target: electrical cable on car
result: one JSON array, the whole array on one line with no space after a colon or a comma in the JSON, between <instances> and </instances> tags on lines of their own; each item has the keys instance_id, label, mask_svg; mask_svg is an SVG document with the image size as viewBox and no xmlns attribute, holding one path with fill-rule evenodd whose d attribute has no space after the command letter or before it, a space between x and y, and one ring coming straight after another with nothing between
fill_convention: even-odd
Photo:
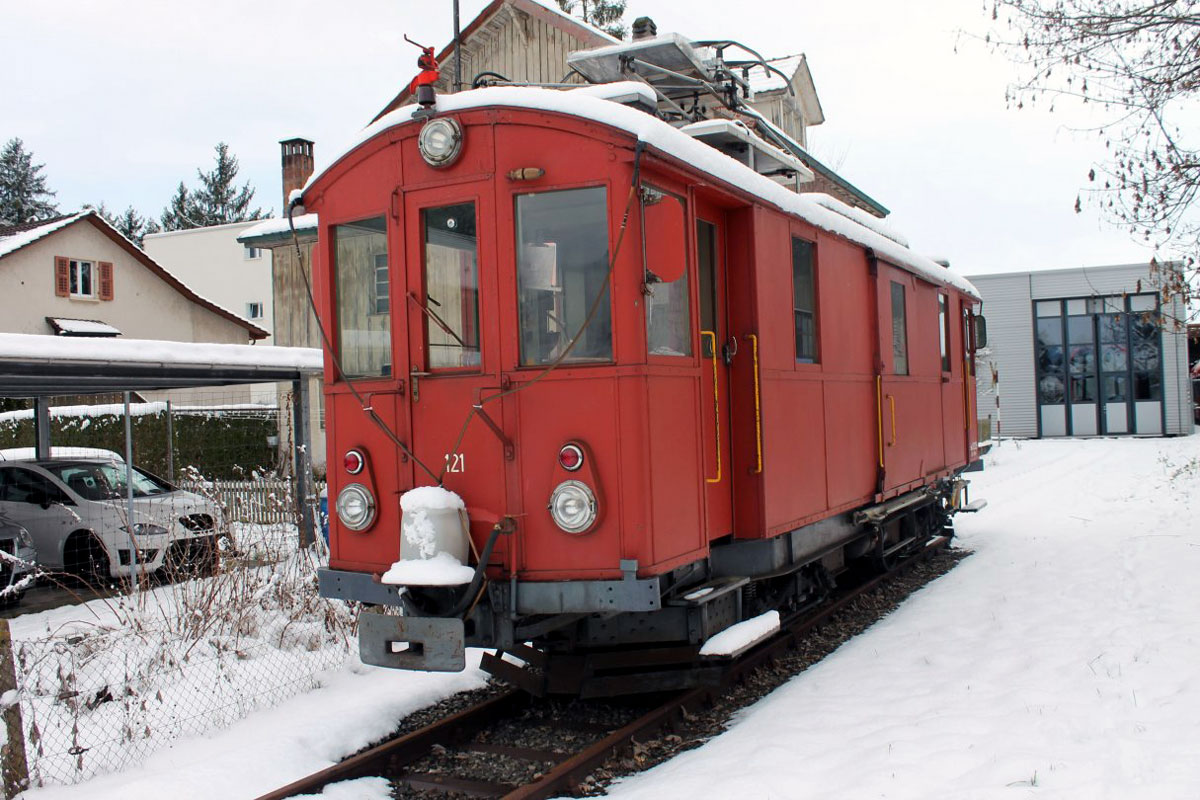
<instances>
[{"instance_id":1,"label":"electrical cable on car","mask_svg":"<svg viewBox=\"0 0 1200 800\"><path fill-rule=\"evenodd\" d=\"M472 419L483 412L483 405L497 399L515 394L537 383L559 367L580 341L583 333L594 319L607 292L628 225L628 221L640 180L640 165L646 142L639 140L635 148L632 180L613 252L603 281L582 324L565 348L543 371L527 382L515 387L481 399L467 414L453 449L457 450L464 438ZM316 319L321 340L339 379L347 385L363 411L388 439L427 473L438 485L442 487L447 467L436 473L413 452L375 411L346 376L317 309L310 281L303 267L302 253L294 223L293 215L298 202L291 202L287 210L287 217L300 273L305 286L307 299ZM423 47L405 36L405 40L423 49L417 65L423 70L410 84L410 91L418 87L432 87L432 83L437 80L437 67L431 48Z\"/></svg>"}]
</instances>

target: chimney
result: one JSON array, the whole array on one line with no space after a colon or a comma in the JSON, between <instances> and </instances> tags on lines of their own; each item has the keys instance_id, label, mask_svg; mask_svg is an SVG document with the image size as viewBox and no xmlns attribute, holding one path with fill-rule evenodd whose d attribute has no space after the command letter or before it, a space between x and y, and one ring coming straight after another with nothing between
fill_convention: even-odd
<instances>
[{"instance_id":1,"label":"chimney","mask_svg":"<svg viewBox=\"0 0 1200 800\"><path fill-rule=\"evenodd\" d=\"M632 41L637 41L645 39L654 38L657 34L657 26L651 18L647 17L639 17L632 23Z\"/></svg>"},{"instance_id":2,"label":"chimney","mask_svg":"<svg viewBox=\"0 0 1200 800\"><path fill-rule=\"evenodd\" d=\"M289 196L293 190L301 189L305 184L314 171L313 142L302 138L293 138L280 141L282 156L283 212L286 215Z\"/></svg>"}]
</instances>

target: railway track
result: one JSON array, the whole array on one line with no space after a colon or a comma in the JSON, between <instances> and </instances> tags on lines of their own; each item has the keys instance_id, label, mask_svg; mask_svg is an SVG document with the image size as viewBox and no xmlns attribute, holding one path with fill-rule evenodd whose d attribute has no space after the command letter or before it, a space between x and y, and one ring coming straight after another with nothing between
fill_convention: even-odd
<instances>
[{"instance_id":1,"label":"railway track","mask_svg":"<svg viewBox=\"0 0 1200 800\"><path fill-rule=\"evenodd\" d=\"M340 763L264 795L258 800L276 800L318 792L331 783L379 775L392 781L395 798L464 797L528 800L596 790L587 777L621 753L634 750L634 767L647 760L637 755L638 744L697 718L734 687L763 666L776 661L803 642L808 633L828 623L860 599L900 577L945 548L949 538L940 537L890 571L839 592L818 607L785 620L778 634L759 644L731 664L718 685L656 696L604 701L569 701L533 697L517 689L505 690L442 719L361 752ZM670 756L669 752L650 759L656 763Z\"/></svg>"}]
</instances>

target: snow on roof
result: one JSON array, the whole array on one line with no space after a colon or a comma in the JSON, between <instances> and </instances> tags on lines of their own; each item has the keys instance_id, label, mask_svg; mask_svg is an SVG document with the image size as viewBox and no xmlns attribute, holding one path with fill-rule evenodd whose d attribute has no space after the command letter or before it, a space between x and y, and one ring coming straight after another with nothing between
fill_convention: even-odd
<instances>
[{"instance_id":1,"label":"snow on roof","mask_svg":"<svg viewBox=\"0 0 1200 800\"><path fill-rule=\"evenodd\" d=\"M100 448L69 446L52 446L50 457L56 459L101 459L124 464L124 457L112 450ZM0 460L7 461L31 461L36 459L36 447L17 447L0 449ZM28 412L32 417L32 411Z\"/></svg>"},{"instance_id":2,"label":"snow on roof","mask_svg":"<svg viewBox=\"0 0 1200 800\"><path fill-rule=\"evenodd\" d=\"M844 216L866 227L906 248L910 247L908 240L883 219L875 216L863 210L852 206L830 195L823 193L805 193L806 197L821 206ZM948 264L944 264L936 258L929 259L945 268Z\"/></svg>"},{"instance_id":3,"label":"snow on roof","mask_svg":"<svg viewBox=\"0 0 1200 800\"><path fill-rule=\"evenodd\" d=\"M114 336L121 335L121 331L113 326L98 320L78 319L51 317L47 317L47 321L54 327L59 335L106 336Z\"/></svg>"},{"instance_id":4,"label":"snow on roof","mask_svg":"<svg viewBox=\"0 0 1200 800\"><path fill-rule=\"evenodd\" d=\"M570 90L578 94L586 95L617 102L625 102L632 95L636 95L652 108L657 106L658 98L653 89L645 83L638 81L616 81L616 82L588 85Z\"/></svg>"},{"instance_id":5,"label":"snow on roof","mask_svg":"<svg viewBox=\"0 0 1200 800\"><path fill-rule=\"evenodd\" d=\"M0 235L0 258L75 222L87 214L87 211L50 220L41 225L12 233L7 235Z\"/></svg>"},{"instance_id":6,"label":"snow on roof","mask_svg":"<svg viewBox=\"0 0 1200 800\"><path fill-rule=\"evenodd\" d=\"M70 363L109 362L143 365L198 365L218 367L257 367L319 373L324 365L320 349L310 348L181 342L153 340L65 337L47 335L0 333L0 359L27 359L60 361Z\"/></svg>"},{"instance_id":7,"label":"snow on roof","mask_svg":"<svg viewBox=\"0 0 1200 800\"><path fill-rule=\"evenodd\" d=\"M438 95L436 109L439 114L491 106L525 108L571 115L601 123L629 133L650 146L734 187L757 197L822 229L874 250L882 258L937 283L950 285L978 299L980 294L971 283L954 271L943 267L857 221L787 189L726 155L649 114L572 90L562 91L528 87L491 87L452 94ZM412 122L412 114L419 108L414 103L390 112L362 130L352 143L311 176L304 189L305 193L346 155L384 131Z\"/></svg>"},{"instance_id":8,"label":"snow on roof","mask_svg":"<svg viewBox=\"0 0 1200 800\"><path fill-rule=\"evenodd\" d=\"M272 218L264 221L242 232L238 238L239 241L265 236L286 234L291 232L286 216L281 218ZM293 217L294 226L297 232L306 231L315 231L318 227L318 215L314 213L309 213Z\"/></svg>"},{"instance_id":9,"label":"snow on roof","mask_svg":"<svg viewBox=\"0 0 1200 800\"><path fill-rule=\"evenodd\" d=\"M753 92L758 93L784 89L787 82L778 74L759 65L751 66L748 81ZM804 58L803 53L772 59L767 59L766 63L788 76L788 82L794 76Z\"/></svg>"},{"instance_id":10,"label":"snow on roof","mask_svg":"<svg viewBox=\"0 0 1200 800\"><path fill-rule=\"evenodd\" d=\"M598 36L615 43L621 41L603 30L580 18L574 16L564 11L552 2L543 2L543 0L530 0L528 1L564 18L581 27L589 30Z\"/></svg>"}]
</instances>

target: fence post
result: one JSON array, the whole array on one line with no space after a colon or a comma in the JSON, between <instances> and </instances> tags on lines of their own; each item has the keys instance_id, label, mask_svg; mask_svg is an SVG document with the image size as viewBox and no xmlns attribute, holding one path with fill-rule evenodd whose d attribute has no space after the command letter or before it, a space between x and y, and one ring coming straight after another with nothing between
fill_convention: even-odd
<instances>
[{"instance_id":1,"label":"fence post","mask_svg":"<svg viewBox=\"0 0 1200 800\"><path fill-rule=\"evenodd\" d=\"M16 674L16 666L8 620L0 618L0 697L4 698L2 705L7 740L0 748L0 771L3 777L4 798L12 798L29 787L29 776L25 750L24 731L20 703L16 693L18 689Z\"/></svg>"},{"instance_id":2,"label":"fence post","mask_svg":"<svg viewBox=\"0 0 1200 800\"><path fill-rule=\"evenodd\" d=\"M166 454L167 478L168 482L175 483L174 464L174 446L173 427L172 404L170 399L166 399L166 424L167 450Z\"/></svg>"},{"instance_id":3,"label":"fence post","mask_svg":"<svg viewBox=\"0 0 1200 800\"><path fill-rule=\"evenodd\" d=\"M40 396L34 399L35 407L35 458L40 459L46 459L51 457L51 422L49 402L49 398Z\"/></svg>"},{"instance_id":4,"label":"fence post","mask_svg":"<svg viewBox=\"0 0 1200 800\"><path fill-rule=\"evenodd\" d=\"M311 461L311 433L309 416L310 408L309 375L304 374L293 382L293 440L296 487L296 499L299 515L299 546L305 549L315 542L313 481Z\"/></svg>"}]
</instances>

